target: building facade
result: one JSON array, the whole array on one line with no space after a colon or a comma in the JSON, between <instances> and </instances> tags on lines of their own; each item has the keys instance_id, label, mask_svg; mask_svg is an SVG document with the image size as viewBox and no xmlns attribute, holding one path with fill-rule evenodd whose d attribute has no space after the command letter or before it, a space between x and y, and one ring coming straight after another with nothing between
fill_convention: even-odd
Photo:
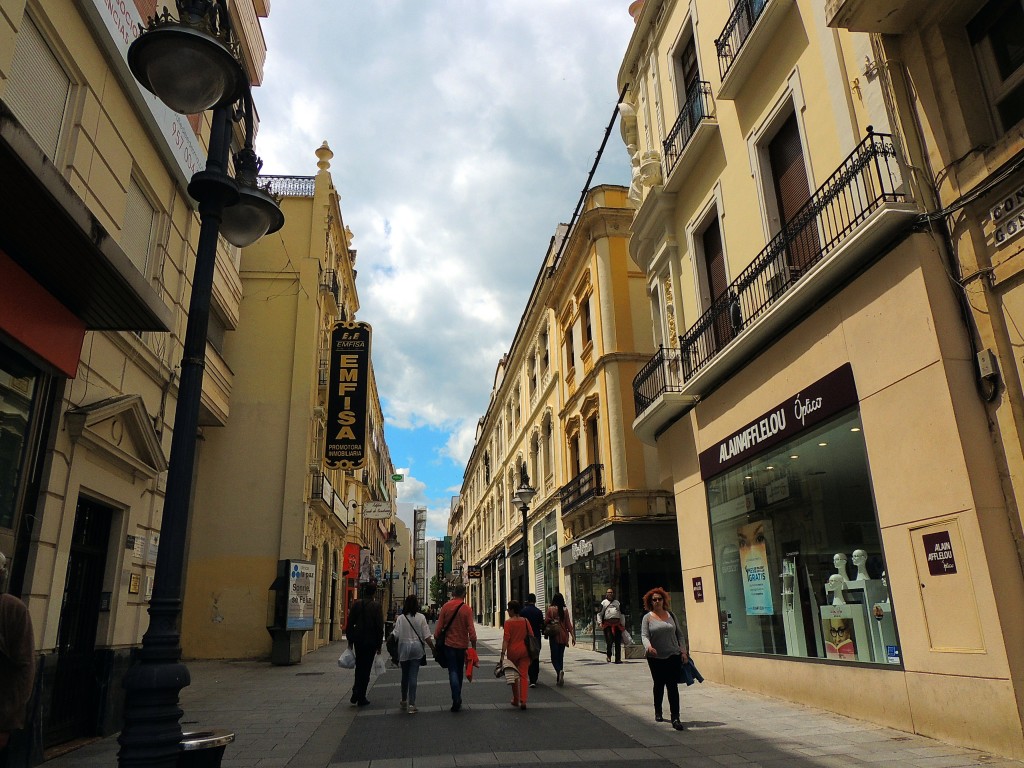
<instances>
[{"instance_id":1,"label":"building facade","mask_svg":"<svg viewBox=\"0 0 1024 768\"><path fill-rule=\"evenodd\" d=\"M240 270L242 299L238 328L226 339L225 358L236 379L231 418L223 429L205 431L199 460L204 470L197 483L188 560L182 631L183 654L196 658L261 658L270 655L273 637L268 631L268 593L283 561L307 563L314 569L312 629L302 636L303 653L341 637L347 607L355 597L359 581L385 582L390 558L387 543L390 520L364 518L363 506L375 501L394 505L393 469L384 437L382 413L370 365L365 467L356 470L332 469L324 459L327 428L328 352L335 323L355 320L359 305L352 234L343 221L339 194L330 174L331 151L325 142L316 152L319 170L314 177L264 177L280 197L286 223L282 230L243 250Z\"/></svg>"},{"instance_id":2,"label":"building facade","mask_svg":"<svg viewBox=\"0 0 1024 768\"><path fill-rule=\"evenodd\" d=\"M148 623L146 609L158 552L167 463L199 222L186 188L191 175L204 166L209 116L185 117L169 112L137 84L124 59L134 31L155 6L150 2L53 4L15 0L0 12L0 185L5 206L0 231L0 547L13 557L11 591L23 598L31 610L39 653L40 687L32 723L43 748L120 729L121 679ZM218 253L200 418L203 428L224 425L230 411L233 376L223 358L224 340L239 318L238 251L222 240ZM245 0L231 4L231 21L251 83L260 83L266 49L259 26L267 4Z\"/></svg>"},{"instance_id":3,"label":"building facade","mask_svg":"<svg viewBox=\"0 0 1024 768\"><path fill-rule=\"evenodd\" d=\"M619 73L623 138L634 165L631 254L646 274L658 351L634 380L635 435L657 449L661 482L674 491L691 653L711 679L1017 758L1024 754L1021 719L1024 685L1018 649L1023 642L1020 518L1013 478L1019 466L1019 362L1011 358L1015 245L1010 234L1021 162L1021 60L1007 55L1009 35L1019 42L1023 17L1020 2L900 3L765 0L734 4L650 0L632 5L636 26Z\"/></svg>"},{"instance_id":4,"label":"building facade","mask_svg":"<svg viewBox=\"0 0 1024 768\"><path fill-rule=\"evenodd\" d=\"M542 606L560 591L570 605L581 642L594 642L594 608L610 585L617 589L633 627L639 630L641 594L658 583L677 593L682 589L674 547L664 547L676 537L671 495L649 468L655 453L636 439L629 428L632 417L630 381L653 350L648 308L642 299L643 276L627 253L627 235L632 212L623 187L599 186L588 192L579 218L571 228L560 226L543 262L511 348L497 367L489 408L478 424L476 443L466 469L450 535L456 543L455 555L480 576L468 573L470 600L486 624L502 622L506 600L534 592ZM536 492L526 511L514 501L524 475Z\"/></svg>"}]
</instances>

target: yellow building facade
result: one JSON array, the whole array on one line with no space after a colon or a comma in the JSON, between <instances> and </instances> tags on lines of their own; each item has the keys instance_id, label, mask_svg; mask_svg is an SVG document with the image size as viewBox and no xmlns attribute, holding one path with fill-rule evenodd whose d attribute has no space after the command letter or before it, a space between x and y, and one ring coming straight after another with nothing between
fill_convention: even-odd
<instances>
[{"instance_id":1,"label":"yellow building facade","mask_svg":"<svg viewBox=\"0 0 1024 768\"><path fill-rule=\"evenodd\" d=\"M552 239L510 351L498 366L489 410L479 423L476 443L465 473L463 488L450 520L454 562L463 561L480 575L468 574L470 601L488 624L501 622L507 600L533 591L543 606L559 591L571 606L581 642L604 643L595 638L593 609L609 585L617 589L628 617L640 629L640 595L656 584L680 591L676 552L663 546L676 537L671 495L649 468L655 453L631 434L631 380L653 350L643 277L626 250L631 212L625 187L600 186L590 190L571 229L563 225ZM521 483L523 469L536 491L526 517L512 499ZM676 578L664 575L674 567Z\"/></svg>"},{"instance_id":2,"label":"yellow building facade","mask_svg":"<svg viewBox=\"0 0 1024 768\"><path fill-rule=\"evenodd\" d=\"M170 112L139 86L126 65L126 49L153 3L52 3L15 0L0 7L0 186L5 211L0 226L0 548L13 557L10 590L23 598L31 610L39 656L40 692L32 718L45 748L76 739L112 733L121 728L122 678L148 624L147 608L157 555L183 339L189 308L199 220L186 188L193 172L203 169L210 128L207 116L184 117ZM228 420L234 377L224 358L225 338L239 320L238 250L222 241L218 252L200 417L202 428L221 426ZM242 61L253 85L261 83L265 51L259 20L268 13L266 2L231 2L231 27L236 30Z\"/></svg>"},{"instance_id":3,"label":"yellow building facade","mask_svg":"<svg viewBox=\"0 0 1024 768\"><path fill-rule=\"evenodd\" d=\"M239 327L227 340L225 357L236 378L231 419L224 429L206 431L199 459L204 469L197 485L188 559L182 646L187 658L272 658L279 663L294 663L302 654L341 637L347 609L363 576L381 581L388 565L388 520L365 518L363 505L382 502L394 512L393 468L384 435L382 411L371 366L367 397L366 464L359 470L332 469L324 460L330 338L336 322L354 321L359 308L352 234L343 221L339 193L329 172L332 153L325 142L316 152L319 170L313 177L262 177L280 197L287 224L280 231L243 250L240 271L242 294ZM312 631L285 634L267 632L274 619L268 615L269 589L278 579L280 562L310 563L315 568Z\"/></svg>"},{"instance_id":4,"label":"yellow building facade","mask_svg":"<svg viewBox=\"0 0 1024 768\"><path fill-rule=\"evenodd\" d=\"M1015 492L1020 467L1018 363L1014 355L1012 258L1021 245L998 243L1000 222L1011 221L1022 146L1017 75L994 29L1019 29L1020 3L901 3L752 0L734 4L650 0L632 5L636 27L619 72L623 140L633 161L631 254L645 273L659 350L633 382L636 436L657 449L662 483L674 490L691 653L706 676L727 683L1016 758L1023 756L1024 675L1017 650L1023 642L1020 515Z\"/></svg>"}]
</instances>

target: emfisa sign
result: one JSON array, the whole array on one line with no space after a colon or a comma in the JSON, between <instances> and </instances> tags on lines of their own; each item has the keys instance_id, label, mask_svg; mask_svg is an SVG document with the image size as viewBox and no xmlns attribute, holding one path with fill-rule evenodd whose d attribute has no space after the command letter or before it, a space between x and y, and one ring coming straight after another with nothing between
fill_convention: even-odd
<instances>
[{"instance_id":1,"label":"emfisa sign","mask_svg":"<svg viewBox=\"0 0 1024 768\"><path fill-rule=\"evenodd\" d=\"M339 322L334 326L331 337L328 389L328 410L325 437L325 463L333 468L354 469L363 467L366 462L365 438L366 434L371 328L366 322Z\"/></svg>"}]
</instances>

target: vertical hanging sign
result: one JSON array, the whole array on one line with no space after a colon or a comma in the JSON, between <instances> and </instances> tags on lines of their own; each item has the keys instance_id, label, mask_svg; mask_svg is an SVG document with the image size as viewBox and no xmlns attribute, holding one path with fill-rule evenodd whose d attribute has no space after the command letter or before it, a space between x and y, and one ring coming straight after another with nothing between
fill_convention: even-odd
<instances>
[{"instance_id":1,"label":"vertical hanging sign","mask_svg":"<svg viewBox=\"0 0 1024 768\"><path fill-rule=\"evenodd\" d=\"M358 469L366 464L366 437L371 327L366 322L339 322L333 328L330 347L328 393L328 417L324 458L329 467L342 469Z\"/></svg>"}]
</instances>

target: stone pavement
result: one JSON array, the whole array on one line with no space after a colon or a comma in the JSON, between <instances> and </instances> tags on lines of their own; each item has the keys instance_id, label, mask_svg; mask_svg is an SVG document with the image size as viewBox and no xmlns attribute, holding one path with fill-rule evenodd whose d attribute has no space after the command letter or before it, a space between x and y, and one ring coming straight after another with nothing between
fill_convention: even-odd
<instances>
[{"instance_id":1,"label":"stone pavement","mask_svg":"<svg viewBox=\"0 0 1024 768\"><path fill-rule=\"evenodd\" d=\"M584 648L568 648L564 688L556 687L545 647L539 687L530 691L527 711L510 708L510 688L491 674L500 649L500 629L480 627L481 666L463 688L463 711L451 714L447 673L432 662L421 670L416 715L399 710L400 670L390 668L371 685L370 706L358 709L348 706L353 671L337 668L336 659L344 645L339 642L306 656L300 665L277 668L265 662L189 662L192 684L182 692L183 729L226 728L237 734L225 753L222 768L453 768L531 764L621 768L627 762L648 768L726 766L794 768L872 766L876 767L955 768L962 766L1018 766L1024 764L709 682L681 689L683 733L654 721L649 672L643 659L607 665L603 655ZM47 762L46 768L116 766L117 737L109 737Z\"/></svg>"}]
</instances>

